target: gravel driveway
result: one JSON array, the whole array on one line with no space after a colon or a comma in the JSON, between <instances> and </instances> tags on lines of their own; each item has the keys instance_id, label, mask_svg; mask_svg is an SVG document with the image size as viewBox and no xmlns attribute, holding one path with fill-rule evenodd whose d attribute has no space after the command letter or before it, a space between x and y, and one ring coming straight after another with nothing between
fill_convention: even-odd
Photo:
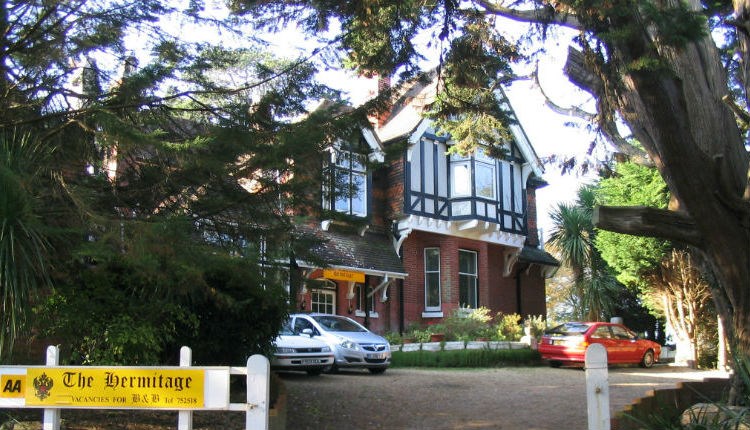
<instances>
[{"instance_id":1,"label":"gravel driveway","mask_svg":"<svg viewBox=\"0 0 750 430\"><path fill-rule=\"evenodd\" d=\"M371 375L367 372L350 371L313 377L300 373L281 373L288 392L287 429L519 429L528 430L587 429L585 372L575 368L522 367L516 368L453 370L389 369L384 375ZM611 368L609 373L611 409L613 413L652 389L673 387L678 382L726 375L716 372L698 372L676 367L661 365L650 369L630 367Z\"/></svg>"}]
</instances>

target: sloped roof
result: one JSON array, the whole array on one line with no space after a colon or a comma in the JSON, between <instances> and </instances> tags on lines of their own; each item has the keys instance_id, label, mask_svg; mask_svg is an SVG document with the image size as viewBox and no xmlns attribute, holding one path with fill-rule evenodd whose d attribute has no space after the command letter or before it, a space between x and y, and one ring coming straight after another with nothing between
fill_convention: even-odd
<instances>
[{"instance_id":1,"label":"sloped roof","mask_svg":"<svg viewBox=\"0 0 750 430\"><path fill-rule=\"evenodd\" d=\"M430 104L434 102L437 92L437 85L436 74L427 75L432 79L426 81L418 79L414 82L408 82L395 102L389 116L381 127L377 128L375 132L380 142L387 142L397 139L411 136L419 128L429 128L431 120L424 118L423 114ZM531 167L534 174L541 178L544 172L544 168L520 123L510 124L509 129L513 136L515 143ZM512 111L512 107L507 96L502 88L498 87L498 102L503 104Z\"/></svg>"},{"instance_id":2,"label":"sloped roof","mask_svg":"<svg viewBox=\"0 0 750 430\"><path fill-rule=\"evenodd\" d=\"M306 233L322 241L310 250L333 267L358 271L368 274L380 276L388 275L395 278L403 278L407 276L400 258L396 253L391 240L386 234L374 232L366 232L361 235L356 232L337 229L334 225L326 231L319 227L309 225L300 228Z\"/></svg>"},{"instance_id":3,"label":"sloped roof","mask_svg":"<svg viewBox=\"0 0 750 430\"><path fill-rule=\"evenodd\" d=\"M550 254L543 250L535 247L529 246L524 246L521 251L519 258L520 261L534 263L551 266L560 266L560 262L556 259Z\"/></svg>"}]
</instances>

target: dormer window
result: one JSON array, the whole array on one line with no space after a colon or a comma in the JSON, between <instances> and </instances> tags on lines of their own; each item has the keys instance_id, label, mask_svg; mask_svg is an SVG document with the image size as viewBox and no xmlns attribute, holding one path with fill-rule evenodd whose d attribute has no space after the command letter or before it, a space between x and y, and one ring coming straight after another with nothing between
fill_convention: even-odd
<instances>
[{"instance_id":1,"label":"dormer window","mask_svg":"<svg viewBox=\"0 0 750 430\"><path fill-rule=\"evenodd\" d=\"M349 148L332 148L329 162L327 185L324 190L324 208L354 216L363 217L367 215L367 201L368 186L366 166L366 156Z\"/></svg>"},{"instance_id":2,"label":"dormer window","mask_svg":"<svg viewBox=\"0 0 750 430\"><path fill-rule=\"evenodd\" d=\"M337 193L335 201L335 209L336 211L358 216L366 216L366 206L367 186L365 166L362 160L362 156L350 151L338 151L335 162L336 174L336 183L342 187L341 193Z\"/></svg>"}]
</instances>

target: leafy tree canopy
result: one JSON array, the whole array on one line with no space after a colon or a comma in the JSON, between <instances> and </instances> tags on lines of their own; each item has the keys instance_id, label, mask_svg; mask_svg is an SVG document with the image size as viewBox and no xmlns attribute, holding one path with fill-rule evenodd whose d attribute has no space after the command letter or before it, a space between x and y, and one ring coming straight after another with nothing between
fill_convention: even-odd
<instances>
[{"instance_id":1,"label":"leafy tree canopy","mask_svg":"<svg viewBox=\"0 0 750 430\"><path fill-rule=\"evenodd\" d=\"M600 230L596 237L595 244L602 257L616 273L619 281L629 286L644 287L644 273L657 267L672 246L668 241L647 237L641 237ZM647 167L631 163L617 163L614 176L600 180L596 189L597 198L602 205L615 206L647 206L661 208L666 208L670 197L666 185L655 168Z\"/></svg>"}]
</instances>

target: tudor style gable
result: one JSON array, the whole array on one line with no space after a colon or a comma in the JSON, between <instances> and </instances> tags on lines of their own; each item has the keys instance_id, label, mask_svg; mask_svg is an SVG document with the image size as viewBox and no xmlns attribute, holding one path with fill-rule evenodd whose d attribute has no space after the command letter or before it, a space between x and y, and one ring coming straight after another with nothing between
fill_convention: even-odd
<instances>
[{"instance_id":1,"label":"tudor style gable","mask_svg":"<svg viewBox=\"0 0 750 430\"><path fill-rule=\"evenodd\" d=\"M523 243L523 236L527 235L525 183L532 172L515 144L506 144L508 156L501 160L489 157L481 146L473 154L461 155L448 153L450 141L426 130L409 148L406 154L404 196L404 214L412 216L411 222L420 216L455 232L472 232L494 242L517 246ZM403 222L400 228L419 228L419 223L408 226Z\"/></svg>"},{"instance_id":2,"label":"tudor style gable","mask_svg":"<svg viewBox=\"0 0 750 430\"><path fill-rule=\"evenodd\" d=\"M386 145L405 141L407 147L400 162L403 168L401 183L396 188L404 190L399 203L391 202L398 236L402 237L415 229L479 240L514 248L516 253L520 252L529 235L536 236L536 230L529 230L529 188L542 184L543 167L521 127L515 123L510 126L511 142L493 142L494 148L501 148L505 155L501 158L490 157L481 145L473 153L463 155L450 152L452 140L434 128L432 121L423 117L422 113L429 101L435 85L427 85L410 90L409 103L394 108L393 114L375 131ZM507 105L507 99L502 90L497 90L498 103Z\"/></svg>"}]
</instances>

